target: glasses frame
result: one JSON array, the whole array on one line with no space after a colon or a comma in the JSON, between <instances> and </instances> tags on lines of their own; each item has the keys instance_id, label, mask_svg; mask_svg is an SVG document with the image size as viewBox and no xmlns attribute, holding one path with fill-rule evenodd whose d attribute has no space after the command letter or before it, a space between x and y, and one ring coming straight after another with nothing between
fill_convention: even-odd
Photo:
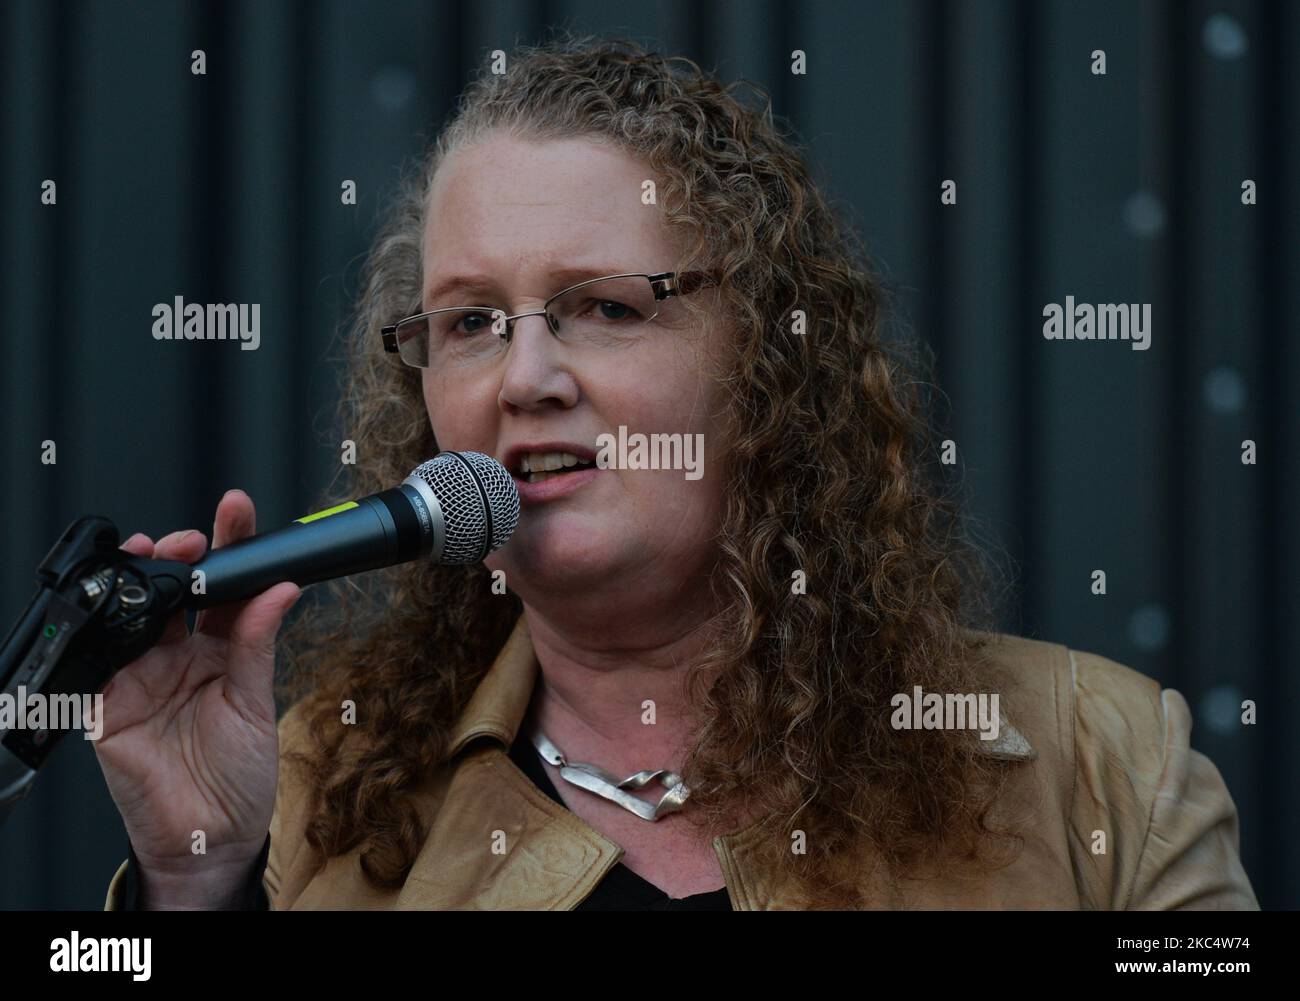
<instances>
[{"instance_id":1,"label":"glasses frame","mask_svg":"<svg viewBox=\"0 0 1300 1001\"><path fill-rule=\"evenodd\" d=\"M547 327L555 337L559 335L555 328L556 322L550 312L551 304L560 297L585 286L615 278L641 277L649 281L656 303L671 297L689 295L706 286L721 284L718 271L684 271L679 275L672 271L656 274L632 273L616 274L586 280L561 290L546 300L542 309L504 316L504 327L497 335L508 345L512 342L514 322L520 318L536 315L545 315ZM408 316L395 323L381 327L380 333L385 352L397 354L403 363L411 367L423 369L430 366L413 364L401 356L396 331L400 325L442 313L475 309L482 310L493 316L493 327L497 325L497 315L503 311L495 307L467 305L454 307L445 307ZM658 311L646 321L658 316Z\"/></svg>"}]
</instances>

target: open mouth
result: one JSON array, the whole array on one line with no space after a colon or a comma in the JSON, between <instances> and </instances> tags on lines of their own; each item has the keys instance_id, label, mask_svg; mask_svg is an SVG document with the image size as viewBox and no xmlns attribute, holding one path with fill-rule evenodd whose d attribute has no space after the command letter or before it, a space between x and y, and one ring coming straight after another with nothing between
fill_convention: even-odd
<instances>
[{"instance_id":1,"label":"open mouth","mask_svg":"<svg viewBox=\"0 0 1300 1001\"><path fill-rule=\"evenodd\" d=\"M530 453L521 456L516 469L511 472L524 481L530 483L539 483L552 478L585 469L595 468L596 464L594 460L583 459L570 453L560 452Z\"/></svg>"}]
</instances>

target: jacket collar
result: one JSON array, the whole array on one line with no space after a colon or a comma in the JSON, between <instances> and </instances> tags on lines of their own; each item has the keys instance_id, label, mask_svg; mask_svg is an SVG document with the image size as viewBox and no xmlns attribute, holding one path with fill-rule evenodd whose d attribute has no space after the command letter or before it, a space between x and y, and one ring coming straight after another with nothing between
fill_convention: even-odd
<instances>
[{"instance_id":1,"label":"jacket collar","mask_svg":"<svg viewBox=\"0 0 1300 1001\"><path fill-rule=\"evenodd\" d=\"M507 750L512 746L530 704L536 682L538 667L525 615L520 614L512 632L489 670L480 683L451 733L447 758L453 758L472 741L483 736L490 736L502 742ZM1038 754L1027 739L1007 721L1005 714L1000 712L999 736L994 740L980 743L982 750L992 757L1010 760L1033 760Z\"/></svg>"},{"instance_id":2,"label":"jacket collar","mask_svg":"<svg viewBox=\"0 0 1300 1001\"><path fill-rule=\"evenodd\" d=\"M536 682L538 667L525 616L521 614L490 669L482 679L451 733L447 758L453 758L472 741L483 736L491 736L502 742L507 750L511 747L531 701Z\"/></svg>"}]
</instances>

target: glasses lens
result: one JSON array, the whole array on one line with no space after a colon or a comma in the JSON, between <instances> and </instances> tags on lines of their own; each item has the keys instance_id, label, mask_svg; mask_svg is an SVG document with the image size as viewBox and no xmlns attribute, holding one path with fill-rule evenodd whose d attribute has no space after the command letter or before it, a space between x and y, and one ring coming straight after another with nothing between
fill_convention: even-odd
<instances>
[{"instance_id":1,"label":"glasses lens","mask_svg":"<svg viewBox=\"0 0 1300 1001\"><path fill-rule=\"evenodd\" d=\"M552 302L549 311L553 319L554 332L561 340L611 346L634 339L644 334L648 322L660 315L666 304L655 299L650 283L644 275L601 279L572 289Z\"/></svg>"},{"instance_id":2,"label":"glasses lens","mask_svg":"<svg viewBox=\"0 0 1300 1001\"><path fill-rule=\"evenodd\" d=\"M396 325L395 332L399 355L405 364L417 367L425 367L429 364L428 337L428 326L425 318L400 322Z\"/></svg>"},{"instance_id":3,"label":"glasses lens","mask_svg":"<svg viewBox=\"0 0 1300 1001\"><path fill-rule=\"evenodd\" d=\"M505 345L496 328L502 325L496 318L504 315L481 306L441 310L427 316L398 324L396 332L400 355L407 364L419 367L453 367L466 365L495 355Z\"/></svg>"}]
</instances>

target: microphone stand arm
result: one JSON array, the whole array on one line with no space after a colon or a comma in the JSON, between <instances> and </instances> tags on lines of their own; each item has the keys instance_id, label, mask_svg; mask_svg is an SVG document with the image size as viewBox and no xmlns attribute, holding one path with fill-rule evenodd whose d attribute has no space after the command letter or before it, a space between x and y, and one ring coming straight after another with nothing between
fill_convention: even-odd
<instances>
[{"instance_id":1,"label":"microphone stand arm","mask_svg":"<svg viewBox=\"0 0 1300 1001\"><path fill-rule=\"evenodd\" d=\"M37 569L37 592L0 646L0 698L13 707L17 719L26 699L37 692L48 701L59 695L88 696L100 692L117 670L139 657L157 642L172 615L186 605L192 568L186 563L139 558L121 549L119 531L110 519L89 515L71 523ZM40 767L66 730L49 728L55 714L46 712L43 728L7 728L0 721L0 826L30 788Z\"/></svg>"}]
</instances>

